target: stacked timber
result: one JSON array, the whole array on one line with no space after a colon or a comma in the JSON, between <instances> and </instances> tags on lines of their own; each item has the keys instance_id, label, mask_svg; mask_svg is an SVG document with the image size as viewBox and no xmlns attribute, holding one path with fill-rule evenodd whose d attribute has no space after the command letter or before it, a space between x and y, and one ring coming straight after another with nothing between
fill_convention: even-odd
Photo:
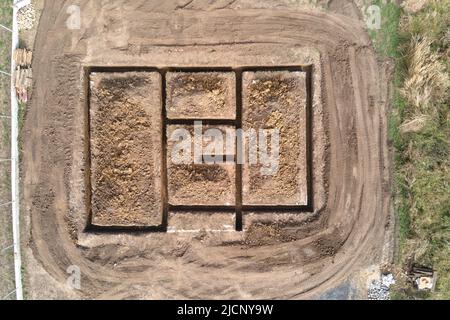
<instances>
[{"instance_id":1,"label":"stacked timber","mask_svg":"<svg viewBox=\"0 0 450 320\"><path fill-rule=\"evenodd\" d=\"M14 51L13 58L17 66L24 67L30 67L32 62L32 58L33 54L32 51L25 49L18 49Z\"/></svg>"},{"instance_id":2,"label":"stacked timber","mask_svg":"<svg viewBox=\"0 0 450 320\"><path fill-rule=\"evenodd\" d=\"M32 70L31 66L32 60L32 51L25 49L16 49L13 55L13 58L16 64L16 69L14 73L14 83L16 92L19 102L26 103L28 100L28 92L32 85Z\"/></svg>"}]
</instances>

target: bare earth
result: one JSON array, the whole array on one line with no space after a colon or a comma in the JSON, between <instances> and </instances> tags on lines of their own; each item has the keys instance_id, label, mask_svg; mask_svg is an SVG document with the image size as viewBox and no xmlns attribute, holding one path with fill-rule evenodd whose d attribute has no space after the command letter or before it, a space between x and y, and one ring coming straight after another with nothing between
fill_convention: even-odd
<instances>
[{"instance_id":1,"label":"bare earth","mask_svg":"<svg viewBox=\"0 0 450 320\"><path fill-rule=\"evenodd\" d=\"M168 118L173 119L193 118L200 119L235 119L236 115L234 77L233 73L214 72L206 73L198 72L200 73L170 72L167 76L167 86L168 90L167 101L167 114Z\"/></svg>"},{"instance_id":2,"label":"bare earth","mask_svg":"<svg viewBox=\"0 0 450 320\"><path fill-rule=\"evenodd\" d=\"M137 298L141 299L176 298L294 299L315 297L347 280L354 272L380 261L390 208L390 158L387 140L388 87L384 67L378 62L361 20L277 1L207 1L126 0L120 1L79 1L82 19L81 30L68 30L66 9L73 1L47 0L41 17L34 49L33 73L35 77L32 100L23 131L23 211L25 215L25 260L29 298ZM312 212L243 212L243 232L234 232L234 215L229 212L168 212L168 219L173 228L167 233L114 231L106 233L86 230L89 220L89 187L87 183L89 156L87 89L89 84L86 68L91 66L206 67L284 66L285 65L310 66L312 70L311 99ZM81 273L81 290L72 290L66 283L68 266L79 266ZM283 195L301 203L304 197L294 183ZM217 170L224 179L230 173ZM191 232L175 232L192 228Z\"/></svg>"},{"instance_id":3,"label":"bare earth","mask_svg":"<svg viewBox=\"0 0 450 320\"><path fill-rule=\"evenodd\" d=\"M243 192L244 204L255 204L307 205L307 161L306 130L307 126L306 107L306 72L289 72L283 71L281 72L245 72L243 76L243 89L244 102L243 108L244 130L253 129L257 130L278 129L280 137L279 145L280 157L276 174L261 175L262 170L268 170L267 165L251 166L247 160L244 166L244 185Z\"/></svg>"},{"instance_id":4,"label":"bare earth","mask_svg":"<svg viewBox=\"0 0 450 320\"><path fill-rule=\"evenodd\" d=\"M161 142L160 133L161 91L159 87L161 80L158 73L136 72L132 73L94 73L90 75L90 149L90 172L92 224L100 226L158 226L162 224L161 182Z\"/></svg>"}]
</instances>

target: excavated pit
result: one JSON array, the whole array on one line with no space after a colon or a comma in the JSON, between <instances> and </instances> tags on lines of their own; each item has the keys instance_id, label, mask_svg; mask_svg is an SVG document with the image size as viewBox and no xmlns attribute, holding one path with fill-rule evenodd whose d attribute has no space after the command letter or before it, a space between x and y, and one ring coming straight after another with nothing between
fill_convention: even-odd
<instances>
[{"instance_id":1,"label":"excavated pit","mask_svg":"<svg viewBox=\"0 0 450 320\"><path fill-rule=\"evenodd\" d=\"M309 122L311 95L307 86L311 74L300 67L243 67L227 72L223 72L199 68L194 72L184 71L174 72L150 67L137 71L109 68L97 73L98 68L89 68L89 135L91 202L91 220L88 228L98 231L97 227L117 229L121 227L160 231L157 227L173 231L180 230L169 224L168 217L176 210L182 209L198 217L205 211L220 213L234 211L236 230L240 231L247 226L242 225L243 213L250 210L274 210L301 211L308 208L308 195L309 185L308 167L311 163L308 140L311 136ZM229 230L227 214L222 226L213 230ZM178 219L194 221L185 214ZM202 125L210 120L216 124ZM165 159L165 165L161 165L160 159Z\"/></svg>"},{"instance_id":2,"label":"excavated pit","mask_svg":"<svg viewBox=\"0 0 450 320\"><path fill-rule=\"evenodd\" d=\"M128 72L124 73L91 73L90 78L90 156L92 225L99 226L158 226L162 224L161 173L161 123L160 119L161 109L161 96L160 77L159 73L137 72Z\"/></svg>"}]
</instances>

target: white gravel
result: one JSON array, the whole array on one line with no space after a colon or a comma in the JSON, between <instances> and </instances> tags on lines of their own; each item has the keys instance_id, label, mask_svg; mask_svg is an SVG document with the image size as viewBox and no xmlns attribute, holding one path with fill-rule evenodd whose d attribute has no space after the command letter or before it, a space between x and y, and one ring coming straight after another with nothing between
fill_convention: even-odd
<instances>
[{"instance_id":1,"label":"white gravel","mask_svg":"<svg viewBox=\"0 0 450 320\"><path fill-rule=\"evenodd\" d=\"M385 275L381 275L381 276L379 280L375 280L369 285L368 294L368 299L373 300L390 300L390 286L396 283L392 274L387 274Z\"/></svg>"},{"instance_id":2,"label":"white gravel","mask_svg":"<svg viewBox=\"0 0 450 320\"><path fill-rule=\"evenodd\" d=\"M18 24L19 30L27 30L32 29L36 20L36 13L33 4L31 4L25 7L24 7L19 10L17 20L18 18Z\"/></svg>"}]
</instances>

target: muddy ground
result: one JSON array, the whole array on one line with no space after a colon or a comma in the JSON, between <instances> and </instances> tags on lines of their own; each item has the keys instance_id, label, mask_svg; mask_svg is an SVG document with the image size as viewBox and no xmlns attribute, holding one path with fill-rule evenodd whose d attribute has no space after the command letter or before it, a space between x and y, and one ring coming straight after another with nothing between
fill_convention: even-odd
<instances>
[{"instance_id":1,"label":"muddy ground","mask_svg":"<svg viewBox=\"0 0 450 320\"><path fill-rule=\"evenodd\" d=\"M126 1L75 1L81 10L81 30L67 29L67 9L74 1L48 1L44 5L35 43L33 67L34 81L33 94L23 130L23 210L25 217L24 242L27 292L30 298L136 298L145 299L168 298L241 298L292 299L316 297L348 280L357 271L380 262L389 219L390 157L387 142L387 118L389 88L384 66L378 61L362 22L354 16L347 16L288 1L215 1ZM114 231L105 233L85 230L90 219L87 204L86 166L89 161L87 123L86 67L137 66L162 67L237 67L299 65L312 67L312 164L313 210L309 212L243 212L244 233L233 231L233 215L229 213L171 212L167 218L180 229L193 228L188 232L147 233ZM81 270L81 290L74 290L67 285L67 268L75 265ZM207 232L216 228L226 232Z\"/></svg>"}]
</instances>

